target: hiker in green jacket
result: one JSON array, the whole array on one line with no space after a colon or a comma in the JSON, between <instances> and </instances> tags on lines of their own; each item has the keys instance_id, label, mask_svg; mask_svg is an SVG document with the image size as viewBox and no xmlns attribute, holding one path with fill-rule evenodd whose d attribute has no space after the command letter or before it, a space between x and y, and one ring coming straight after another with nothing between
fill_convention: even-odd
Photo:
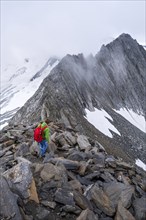
<instances>
[{"instance_id":1,"label":"hiker in green jacket","mask_svg":"<svg viewBox=\"0 0 146 220\"><path fill-rule=\"evenodd\" d=\"M35 140L37 141L40 148L40 157L44 157L47 149L49 147L50 137L50 130L48 126L49 122L49 119L44 120L46 121L40 123L37 127L37 128L41 128L42 134L41 133L42 137L42 140L40 141Z\"/></svg>"}]
</instances>

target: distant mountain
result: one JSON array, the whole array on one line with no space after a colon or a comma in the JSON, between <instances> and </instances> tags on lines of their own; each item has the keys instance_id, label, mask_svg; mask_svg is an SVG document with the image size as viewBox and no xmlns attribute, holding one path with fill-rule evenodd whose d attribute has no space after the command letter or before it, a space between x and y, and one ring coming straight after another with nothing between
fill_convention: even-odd
<instances>
[{"instance_id":1,"label":"distant mountain","mask_svg":"<svg viewBox=\"0 0 146 220\"><path fill-rule=\"evenodd\" d=\"M9 65L3 70L2 75L4 78L1 83L1 98L0 102L1 108L1 115L0 113L1 118L0 125L3 126L5 125L7 121L11 118L18 109L23 106L26 101L32 96L39 87L42 82L42 81L58 63L60 59L53 57L52 57L44 64L39 63L41 64L36 63L30 59L28 58L27 57L21 65L23 66L15 65Z\"/></svg>"},{"instance_id":2,"label":"distant mountain","mask_svg":"<svg viewBox=\"0 0 146 220\"><path fill-rule=\"evenodd\" d=\"M33 123L46 117L50 117L54 120L64 123L67 127L71 127L75 129L79 132L83 132L88 136L98 140L102 144L105 146L107 151L117 156L121 156L128 159L140 158L142 161L146 162L146 160L144 156L146 152L145 137L146 139L145 133L132 124L116 111L123 108L134 112L138 115L145 117L146 109L145 101L146 93L145 87L146 83L146 52L142 46L137 43L129 34L123 34L109 44L102 46L100 51L94 56L90 56L86 58L82 54L76 55L67 55L52 69L49 75L45 78L37 91L15 115L10 122L12 124L25 123L23 124ZM93 112L95 108L99 110L103 110L112 118L106 118L118 131L120 135L112 130L109 131L112 133L112 138L103 133L86 120L86 109Z\"/></svg>"}]
</instances>

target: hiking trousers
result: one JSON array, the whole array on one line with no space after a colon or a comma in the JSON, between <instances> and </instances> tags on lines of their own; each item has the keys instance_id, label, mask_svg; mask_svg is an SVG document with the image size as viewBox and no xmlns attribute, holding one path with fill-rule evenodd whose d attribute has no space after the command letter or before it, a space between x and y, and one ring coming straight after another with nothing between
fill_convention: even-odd
<instances>
[{"instance_id":1,"label":"hiking trousers","mask_svg":"<svg viewBox=\"0 0 146 220\"><path fill-rule=\"evenodd\" d=\"M49 146L48 142L45 140L44 140L39 143L40 151L40 156L43 157L45 155L46 151Z\"/></svg>"}]
</instances>

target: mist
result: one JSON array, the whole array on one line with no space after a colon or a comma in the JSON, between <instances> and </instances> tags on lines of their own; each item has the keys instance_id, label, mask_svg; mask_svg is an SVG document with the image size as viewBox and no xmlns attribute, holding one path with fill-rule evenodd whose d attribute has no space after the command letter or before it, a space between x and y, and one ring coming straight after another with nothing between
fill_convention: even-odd
<instances>
[{"instance_id":1,"label":"mist","mask_svg":"<svg viewBox=\"0 0 146 220\"><path fill-rule=\"evenodd\" d=\"M57 56L61 58L67 54L75 54L82 53L87 57L91 52L94 56L98 52L101 46L108 43L117 37L122 33L128 33L141 44L145 44L145 1L68 1L1 1L1 61L2 67L8 64L19 63L21 62L26 58L38 59L38 63L40 59L46 60L51 56Z\"/></svg>"}]
</instances>

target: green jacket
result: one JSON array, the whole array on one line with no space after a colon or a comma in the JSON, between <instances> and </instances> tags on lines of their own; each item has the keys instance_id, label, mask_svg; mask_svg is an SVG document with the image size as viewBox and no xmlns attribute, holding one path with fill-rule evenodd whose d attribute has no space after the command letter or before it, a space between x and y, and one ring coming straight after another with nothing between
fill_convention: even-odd
<instances>
[{"instance_id":1,"label":"green jacket","mask_svg":"<svg viewBox=\"0 0 146 220\"><path fill-rule=\"evenodd\" d=\"M38 127L41 125L41 128L44 128L46 126L48 127L44 129L46 130L43 131L43 137L46 141L47 139L48 144L50 141L50 130L48 126L45 122L43 122L39 124Z\"/></svg>"}]
</instances>

